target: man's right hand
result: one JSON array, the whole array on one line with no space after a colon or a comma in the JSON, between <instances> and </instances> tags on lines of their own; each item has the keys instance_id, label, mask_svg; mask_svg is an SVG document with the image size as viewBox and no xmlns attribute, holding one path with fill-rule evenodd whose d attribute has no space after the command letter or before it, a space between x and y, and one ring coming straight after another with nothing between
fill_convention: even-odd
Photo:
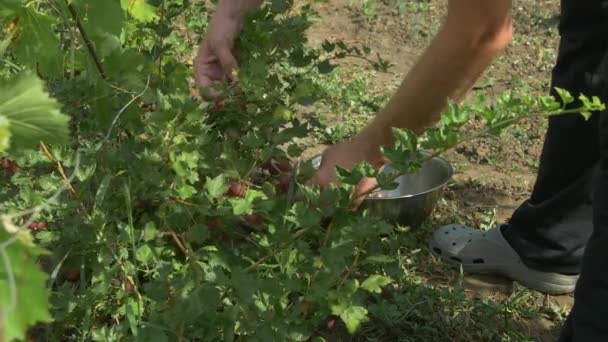
<instances>
[{"instance_id":1,"label":"man's right hand","mask_svg":"<svg viewBox=\"0 0 608 342\"><path fill-rule=\"evenodd\" d=\"M193 63L195 75L198 87L209 90L212 97L218 97L219 93L216 87L217 83L227 79L232 81L236 81L236 77L234 73L237 68L237 62L233 54L233 49L235 41L242 27L242 20L245 11L261 6L261 0L241 0L243 1L224 0L219 3L217 7L216 12L210 22L206 37L199 47L197 55Z\"/></svg>"}]
</instances>

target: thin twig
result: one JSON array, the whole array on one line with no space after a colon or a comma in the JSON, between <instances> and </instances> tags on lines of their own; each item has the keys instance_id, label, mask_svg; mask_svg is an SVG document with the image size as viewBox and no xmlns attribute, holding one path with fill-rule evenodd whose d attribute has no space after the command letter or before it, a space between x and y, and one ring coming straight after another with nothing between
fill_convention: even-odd
<instances>
[{"instance_id":1,"label":"thin twig","mask_svg":"<svg viewBox=\"0 0 608 342\"><path fill-rule=\"evenodd\" d=\"M167 230L172 237L175 243L180 250L184 255L187 261L191 258L191 253L183 243L180 238L174 230L167 226Z\"/></svg>"},{"instance_id":2,"label":"thin twig","mask_svg":"<svg viewBox=\"0 0 608 342\"><path fill-rule=\"evenodd\" d=\"M49 148L47 147L45 143L41 141L40 146L42 150L45 155L51 162L56 163L56 167L61 176L66 184L67 187L70 192L75 196L76 192L74 188L71 183L70 183L61 163L54 158L50 152Z\"/></svg>"},{"instance_id":3,"label":"thin twig","mask_svg":"<svg viewBox=\"0 0 608 342\"><path fill-rule=\"evenodd\" d=\"M86 46L89 53L95 64L102 79L106 80L106 76L105 71L97 54L94 46L92 42L89 38L79 18L75 8L72 4L68 4L67 6L73 19L75 22L79 32Z\"/></svg>"},{"instance_id":4,"label":"thin twig","mask_svg":"<svg viewBox=\"0 0 608 342\"><path fill-rule=\"evenodd\" d=\"M302 237L307 231L311 229L311 227L305 228L295 233L290 240L285 242L275 249L269 254L259 259L253 264L244 269L245 272L249 272L255 270L264 262L270 258L281 252L288 246Z\"/></svg>"}]
</instances>

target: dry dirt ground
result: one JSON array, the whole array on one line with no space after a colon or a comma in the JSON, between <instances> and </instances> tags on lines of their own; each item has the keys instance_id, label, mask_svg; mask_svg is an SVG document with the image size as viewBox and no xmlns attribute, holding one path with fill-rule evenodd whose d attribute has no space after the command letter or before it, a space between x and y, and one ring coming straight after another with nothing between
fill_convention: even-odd
<instances>
[{"instance_id":1,"label":"dry dirt ground","mask_svg":"<svg viewBox=\"0 0 608 342\"><path fill-rule=\"evenodd\" d=\"M466 223L489 226L495 222L507 219L518 205L529 196L534 182L538 158L541 151L545 127L543 120L523 123L499 139L482 139L468 143L448 153L447 157L458 169L446 193L445 199L435 213L436 222L448 222L451 218L458 217ZM394 64L393 74L378 73L372 81L372 91L391 93L398 85L403 77L413 65L440 25L446 10L446 1L416 2L400 2L396 0L370 1L366 6L363 1L334 0L317 3L314 7L323 17L312 29L309 36L311 44L317 44L326 39L339 39L351 44L369 46L373 51ZM508 89L523 89L532 93L545 93L548 89L552 65L555 59L558 43L556 23L559 15L559 2L542 0L515 0L514 8L515 35L512 44L487 72L474 89L492 96ZM513 291L513 284L502 279L467 276L464 282L473 295L484 295L500 300ZM540 316L536 319L520 321L522 328L538 341L554 341L559 327L552 321ZM449 281L454 278L439 266L426 277L433 282ZM555 303L561 307L569 308L572 300L571 296L544 298L540 306ZM363 63L355 59L343 61L343 66L355 68L362 67ZM324 146L318 145L310 149L309 154L320 152Z\"/></svg>"}]
</instances>

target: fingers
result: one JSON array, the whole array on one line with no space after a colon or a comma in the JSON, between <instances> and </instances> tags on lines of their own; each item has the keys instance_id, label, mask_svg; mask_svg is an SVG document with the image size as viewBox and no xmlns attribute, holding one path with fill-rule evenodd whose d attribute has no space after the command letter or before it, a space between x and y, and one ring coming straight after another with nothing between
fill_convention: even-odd
<instances>
[{"instance_id":1,"label":"fingers","mask_svg":"<svg viewBox=\"0 0 608 342\"><path fill-rule=\"evenodd\" d=\"M355 188L355 190L351 204L350 210L356 210L363 202L367 197L367 193L374 188L377 184L376 178L364 177Z\"/></svg>"},{"instance_id":2,"label":"fingers","mask_svg":"<svg viewBox=\"0 0 608 342\"><path fill-rule=\"evenodd\" d=\"M194 61L194 72L197 84L199 88L204 89L208 92L208 97L204 96L206 100L218 99L221 95L220 87L222 79L226 77L233 82L237 80L233 72L237 67L237 63L235 58L232 54L230 47L223 45L215 49L212 49L209 42L205 41L200 46L196 57Z\"/></svg>"},{"instance_id":3,"label":"fingers","mask_svg":"<svg viewBox=\"0 0 608 342\"><path fill-rule=\"evenodd\" d=\"M216 55L223 70L225 74L231 81L236 82L237 80L235 73L237 69L237 61L233 55L230 47L226 45L221 45L223 46L218 47L216 51Z\"/></svg>"}]
</instances>

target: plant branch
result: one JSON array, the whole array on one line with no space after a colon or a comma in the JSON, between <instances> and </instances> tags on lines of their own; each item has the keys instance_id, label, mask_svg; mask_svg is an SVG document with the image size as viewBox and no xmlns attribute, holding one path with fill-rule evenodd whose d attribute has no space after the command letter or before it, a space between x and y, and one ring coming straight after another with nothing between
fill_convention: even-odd
<instances>
[{"instance_id":1,"label":"plant branch","mask_svg":"<svg viewBox=\"0 0 608 342\"><path fill-rule=\"evenodd\" d=\"M510 125L518 122L522 120L540 117L545 117L560 114L574 114L580 112L582 108L577 108L566 110L560 108L560 110L550 112L542 114L530 114L515 118L510 118L496 123L495 126ZM422 160L426 162L435 158L447 151L469 141L485 136L490 135L493 128L495 127L488 127L488 128L466 137L449 146L437 150ZM358 195L359 198L368 196L371 193L381 188L383 184L379 184L366 191L365 191ZM388 178L385 184L389 184L406 173L398 173ZM355 198L350 202L354 202L356 198Z\"/></svg>"},{"instance_id":2,"label":"plant branch","mask_svg":"<svg viewBox=\"0 0 608 342\"><path fill-rule=\"evenodd\" d=\"M93 60L102 79L106 80L106 76L105 71L97 54L94 46L92 42L89 38L83 26L81 21L75 8L72 4L68 4L67 6L72 17L75 22L79 32L84 42L90 55Z\"/></svg>"},{"instance_id":3,"label":"plant branch","mask_svg":"<svg viewBox=\"0 0 608 342\"><path fill-rule=\"evenodd\" d=\"M244 269L245 272L249 272L257 269L262 263L276 255L281 252L287 247L304 236L305 233L309 231L313 227L307 227L309 228L304 228L294 234L291 239L283 243L277 248L270 253L263 257L259 259L253 264Z\"/></svg>"},{"instance_id":4,"label":"plant branch","mask_svg":"<svg viewBox=\"0 0 608 342\"><path fill-rule=\"evenodd\" d=\"M56 167L61 176L70 192L75 196L76 192L74 188L70 182L63 168L62 164L53 157L49 149L44 142L40 142L40 145L42 150L45 155L51 162L56 163Z\"/></svg>"},{"instance_id":5,"label":"plant branch","mask_svg":"<svg viewBox=\"0 0 608 342\"><path fill-rule=\"evenodd\" d=\"M356 249L355 256L352 263L351 264L344 275L341 279L338 285L338 288L341 288L346 281L354 271L357 267L359 260L361 253L362 255L361 249L362 251L370 240L370 236L362 243L361 247Z\"/></svg>"}]
</instances>

